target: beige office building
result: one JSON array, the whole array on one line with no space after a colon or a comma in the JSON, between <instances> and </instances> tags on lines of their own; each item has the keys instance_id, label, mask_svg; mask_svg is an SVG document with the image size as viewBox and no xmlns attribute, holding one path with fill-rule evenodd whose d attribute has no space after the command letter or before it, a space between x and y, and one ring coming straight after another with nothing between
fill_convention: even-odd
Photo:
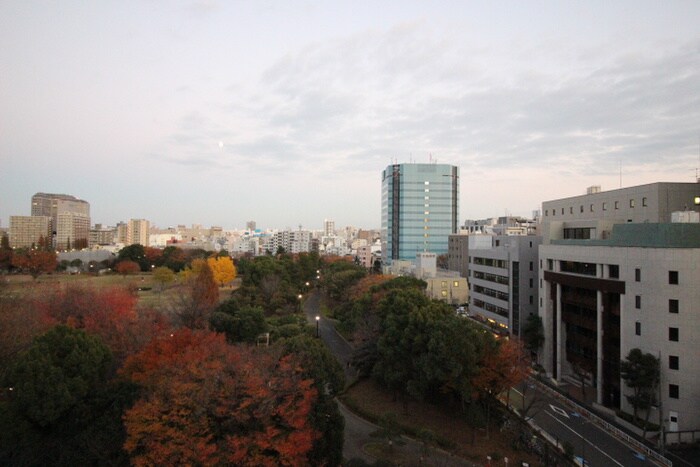
<instances>
[{"instance_id":1,"label":"beige office building","mask_svg":"<svg viewBox=\"0 0 700 467\"><path fill-rule=\"evenodd\" d=\"M33 246L38 246L41 240L51 242L52 234L51 222L51 217L47 216L10 216L10 225L9 240L11 248L30 248Z\"/></svg>"},{"instance_id":2,"label":"beige office building","mask_svg":"<svg viewBox=\"0 0 700 467\"><path fill-rule=\"evenodd\" d=\"M142 219L130 219L128 223L128 235L126 245L139 244L145 247L149 245L149 234L150 224L148 220Z\"/></svg>"}]
</instances>

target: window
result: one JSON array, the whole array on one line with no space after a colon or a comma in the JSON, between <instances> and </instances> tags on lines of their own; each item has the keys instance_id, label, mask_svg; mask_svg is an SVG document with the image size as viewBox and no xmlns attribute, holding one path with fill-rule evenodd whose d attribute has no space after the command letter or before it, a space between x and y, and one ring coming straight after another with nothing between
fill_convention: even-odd
<instances>
[{"instance_id":1,"label":"window","mask_svg":"<svg viewBox=\"0 0 700 467\"><path fill-rule=\"evenodd\" d=\"M556 216L556 209L553 209L552 211L552 215L555 216Z\"/></svg>"},{"instance_id":2,"label":"window","mask_svg":"<svg viewBox=\"0 0 700 467\"><path fill-rule=\"evenodd\" d=\"M669 327L669 341L678 342L679 340L679 328L675 327Z\"/></svg>"},{"instance_id":3,"label":"window","mask_svg":"<svg viewBox=\"0 0 700 467\"><path fill-rule=\"evenodd\" d=\"M532 288L533 286L533 280L531 277L529 280L529 287Z\"/></svg>"},{"instance_id":4,"label":"window","mask_svg":"<svg viewBox=\"0 0 700 467\"><path fill-rule=\"evenodd\" d=\"M564 209L562 206L561 211L561 215L564 215Z\"/></svg>"},{"instance_id":5,"label":"window","mask_svg":"<svg viewBox=\"0 0 700 467\"><path fill-rule=\"evenodd\" d=\"M675 285L679 284L679 276L678 271L669 271L669 284Z\"/></svg>"},{"instance_id":6,"label":"window","mask_svg":"<svg viewBox=\"0 0 700 467\"><path fill-rule=\"evenodd\" d=\"M669 387L669 398L675 399L679 399L679 386L675 384L669 384L668 389Z\"/></svg>"},{"instance_id":7,"label":"window","mask_svg":"<svg viewBox=\"0 0 700 467\"><path fill-rule=\"evenodd\" d=\"M570 207L570 214L573 214L573 207Z\"/></svg>"},{"instance_id":8,"label":"window","mask_svg":"<svg viewBox=\"0 0 700 467\"><path fill-rule=\"evenodd\" d=\"M431 183L429 181L425 181L424 184L424 185L428 185Z\"/></svg>"},{"instance_id":9,"label":"window","mask_svg":"<svg viewBox=\"0 0 700 467\"><path fill-rule=\"evenodd\" d=\"M606 203L608 202L603 202L602 205L602 209L603 211L607 211L608 204Z\"/></svg>"},{"instance_id":10,"label":"window","mask_svg":"<svg viewBox=\"0 0 700 467\"><path fill-rule=\"evenodd\" d=\"M590 204L590 212L594 212L594 204Z\"/></svg>"},{"instance_id":11,"label":"window","mask_svg":"<svg viewBox=\"0 0 700 467\"><path fill-rule=\"evenodd\" d=\"M580 205L580 213L583 213L584 211L584 206L582 205Z\"/></svg>"},{"instance_id":12,"label":"window","mask_svg":"<svg viewBox=\"0 0 700 467\"><path fill-rule=\"evenodd\" d=\"M669 361L668 366L669 364L669 369L674 370L679 370L679 357L677 356L670 355L669 357Z\"/></svg>"},{"instance_id":13,"label":"window","mask_svg":"<svg viewBox=\"0 0 700 467\"><path fill-rule=\"evenodd\" d=\"M531 260L529 263L529 270L532 271L534 270L534 264Z\"/></svg>"},{"instance_id":14,"label":"window","mask_svg":"<svg viewBox=\"0 0 700 467\"><path fill-rule=\"evenodd\" d=\"M647 199L648 198L644 197L642 199L642 206L646 207L647 205Z\"/></svg>"},{"instance_id":15,"label":"window","mask_svg":"<svg viewBox=\"0 0 700 467\"><path fill-rule=\"evenodd\" d=\"M609 277L612 278L619 278L619 266L617 265L609 265Z\"/></svg>"},{"instance_id":16,"label":"window","mask_svg":"<svg viewBox=\"0 0 700 467\"><path fill-rule=\"evenodd\" d=\"M529 297L529 303L531 306L534 302L534 298L531 294Z\"/></svg>"},{"instance_id":17,"label":"window","mask_svg":"<svg viewBox=\"0 0 700 467\"><path fill-rule=\"evenodd\" d=\"M455 288L459 287L459 281L453 281L453 287L457 287Z\"/></svg>"},{"instance_id":18,"label":"window","mask_svg":"<svg viewBox=\"0 0 700 467\"><path fill-rule=\"evenodd\" d=\"M552 259L548 259L547 262L547 267L549 271L553 270L553 264L554 264ZM540 267L542 266L540 263Z\"/></svg>"},{"instance_id":19,"label":"window","mask_svg":"<svg viewBox=\"0 0 700 467\"><path fill-rule=\"evenodd\" d=\"M447 297L447 290L442 290L441 293L442 297Z\"/></svg>"},{"instance_id":20,"label":"window","mask_svg":"<svg viewBox=\"0 0 700 467\"><path fill-rule=\"evenodd\" d=\"M636 268L635 271L635 280L636 282L640 282L641 280L641 270L638 268Z\"/></svg>"},{"instance_id":21,"label":"window","mask_svg":"<svg viewBox=\"0 0 700 467\"><path fill-rule=\"evenodd\" d=\"M635 308L637 309L641 309L641 296L637 295L635 297Z\"/></svg>"},{"instance_id":22,"label":"window","mask_svg":"<svg viewBox=\"0 0 700 467\"><path fill-rule=\"evenodd\" d=\"M669 313L678 314L679 312L679 301L676 299L669 299Z\"/></svg>"},{"instance_id":23,"label":"window","mask_svg":"<svg viewBox=\"0 0 700 467\"><path fill-rule=\"evenodd\" d=\"M614 209L617 210L619 209L619 201L615 201L614 204Z\"/></svg>"},{"instance_id":24,"label":"window","mask_svg":"<svg viewBox=\"0 0 700 467\"><path fill-rule=\"evenodd\" d=\"M533 244L530 240L529 245L529 247L532 248Z\"/></svg>"},{"instance_id":25,"label":"window","mask_svg":"<svg viewBox=\"0 0 700 467\"><path fill-rule=\"evenodd\" d=\"M630 199L629 202L629 206L630 208L634 208L635 206L635 201L634 199Z\"/></svg>"},{"instance_id":26,"label":"window","mask_svg":"<svg viewBox=\"0 0 700 467\"><path fill-rule=\"evenodd\" d=\"M641 322L637 321L636 323L635 321L635 333L637 336L641 336Z\"/></svg>"},{"instance_id":27,"label":"window","mask_svg":"<svg viewBox=\"0 0 700 467\"><path fill-rule=\"evenodd\" d=\"M442 288L446 288L447 286L447 282L445 281L441 281L441 286Z\"/></svg>"}]
</instances>

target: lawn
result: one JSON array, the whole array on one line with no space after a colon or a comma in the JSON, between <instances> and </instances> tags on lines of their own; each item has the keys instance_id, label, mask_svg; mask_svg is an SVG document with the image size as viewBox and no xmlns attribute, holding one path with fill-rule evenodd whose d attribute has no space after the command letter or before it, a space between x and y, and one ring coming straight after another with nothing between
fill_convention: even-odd
<instances>
[{"instance_id":1,"label":"lawn","mask_svg":"<svg viewBox=\"0 0 700 467\"><path fill-rule=\"evenodd\" d=\"M432 431L441 442L443 448L452 452L456 455L480 464L485 464L488 455L500 461L491 465L500 465L501 459L508 457L510 465L522 465L522 462L528 462L530 466L541 465L536 456L512 449L512 435L499 432L498 427L492 428L489 440L484 429L473 430L460 415L460 410L452 407L434 405L413 400L393 400L392 394L383 390L370 380L363 380L351 387L343 397L350 407L355 408L363 415L376 419L387 413L394 413L398 422L408 432L417 433L426 429Z\"/></svg>"}]
</instances>

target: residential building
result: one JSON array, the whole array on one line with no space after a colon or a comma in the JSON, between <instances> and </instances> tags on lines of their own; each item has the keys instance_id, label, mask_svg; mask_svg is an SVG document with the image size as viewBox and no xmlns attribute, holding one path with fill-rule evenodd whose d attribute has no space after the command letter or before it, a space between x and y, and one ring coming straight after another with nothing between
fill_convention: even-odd
<instances>
[{"instance_id":1,"label":"residential building","mask_svg":"<svg viewBox=\"0 0 700 467\"><path fill-rule=\"evenodd\" d=\"M456 272L438 270L436 277L424 277L423 280L427 283L426 290L426 295L433 299L443 301L451 305L459 305L467 303L469 298L469 291L467 279L459 276Z\"/></svg>"},{"instance_id":2,"label":"residential building","mask_svg":"<svg viewBox=\"0 0 700 467\"><path fill-rule=\"evenodd\" d=\"M91 248L95 246L102 245L110 245L114 244L115 238L115 229L110 227L105 228L100 224L95 224L93 228L89 232L89 242L88 246Z\"/></svg>"},{"instance_id":3,"label":"residential building","mask_svg":"<svg viewBox=\"0 0 700 467\"><path fill-rule=\"evenodd\" d=\"M460 233L448 236L448 270L458 272L461 277L468 277L468 265L469 235L462 230Z\"/></svg>"},{"instance_id":4,"label":"residential building","mask_svg":"<svg viewBox=\"0 0 700 467\"><path fill-rule=\"evenodd\" d=\"M89 216L79 213L66 211L58 213L57 218L55 244L56 250L61 250L80 249L87 248L89 244L90 220Z\"/></svg>"},{"instance_id":5,"label":"residential building","mask_svg":"<svg viewBox=\"0 0 700 467\"><path fill-rule=\"evenodd\" d=\"M127 240L126 245L139 244L145 247L150 245L149 231L150 225L149 221L144 219L130 219L128 223L127 236Z\"/></svg>"},{"instance_id":6,"label":"residential building","mask_svg":"<svg viewBox=\"0 0 700 467\"><path fill-rule=\"evenodd\" d=\"M539 249L539 281L540 295L539 312L544 324L545 344L540 362L555 382L563 382L582 374L595 389L595 402L603 407L633 412L626 396L632 394L632 389L626 388L620 374L620 363L634 347L658 357L661 363L660 406L651 409L650 420L663 420L665 431L700 430L700 379L700 360L696 357L700 344L700 238L700 223L671 223L672 219L693 221L700 210L700 183L654 183L604 192L590 188L587 194L543 203L543 243ZM689 212L685 216L673 212Z\"/></svg>"},{"instance_id":7,"label":"residential building","mask_svg":"<svg viewBox=\"0 0 700 467\"><path fill-rule=\"evenodd\" d=\"M324 219L324 223L323 236L326 237L332 237L336 235L335 232L335 224L334 220Z\"/></svg>"},{"instance_id":8,"label":"residential building","mask_svg":"<svg viewBox=\"0 0 700 467\"><path fill-rule=\"evenodd\" d=\"M10 216L9 243L12 248L30 248L34 246L38 246L42 242L48 242L49 246L52 242L52 220L50 216Z\"/></svg>"},{"instance_id":9,"label":"residential building","mask_svg":"<svg viewBox=\"0 0 700 467\"><path fill-rule=\"evenodd\" d=\"M448 235L457 233L458 225L459 167L445 164L417 164L410 163L389 165L382 173L382 242L383 265L387 265L396 260L415 260L417 253L430 252L438 255L448 253Z\"/></svg>"},{"instance_id":10,"label":"residential building","mask_svg":"<svg viewBox=\"0 0 700 467\"><path fill-rule=\"evenodd\" d=\"M356 256L359 264L368 269L373 266L373 257L371 248L370 244L356 247Z\"/></svg>"},{"instance_id":11,"label":"residential building","mask_svg":"<svg viewBox=\"0 0 700 467\"><path fill-rule=\"evenodd\" d=\"M115 228L115 243L125 245L129 245L129 225L124 222L118 222Z\"/></svg>"},{"instance_id":12,"label":"residential building","mask_svg":"<svg viewBox=\"0 0 700 467\"><path fill-rule=\"evenodd\" d=\"M247 221L246 224L246 230L252 232L254 232L256 229L256 221Z\"/></svg>"},{"instance_id":13,"label":"residential building","mask_svg":"<svg viewBox=\"0 0 700 467\"><path fill-rule=\"evenodd\" d=\"M541 243L541 237L533 235L468 235L468 251L469 309L470 314L498 326L513 335L521 335L521 328L530 314L538 314L538 248Z\"/></svg>"}]
</instances>

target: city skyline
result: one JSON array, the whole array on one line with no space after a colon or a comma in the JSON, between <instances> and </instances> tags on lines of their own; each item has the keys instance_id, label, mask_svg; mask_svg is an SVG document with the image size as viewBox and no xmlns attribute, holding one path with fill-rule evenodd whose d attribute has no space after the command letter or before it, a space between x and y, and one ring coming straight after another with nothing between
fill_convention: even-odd
<instances>
[{"instance_id":1,"label":"city skyline","mask_svg":"<svg viewBox=\"0 0 700 467\"><path fill-rule=\"evenodd\" d=\"M390 163L438 161L461 169L459 222L509 213L528 217L544 201L583 194L587 186L601 184L603 191L659 181L693 182L700 162L700 36L694 23L700 12L698 2L534 3L508 2L491 5L407 2L361 3L340 2L230 3L220 2L57 4L11 1L0 4L0 60L3 78L0 82L0 223L8 228L10 215L29 215L29 200L35 192L69 193L90 203L92 223L110 224L142 217L161 227L195 223L241 229L252 218L263 228L321 228L324 218L333 218L338 226L381 227L381 171Z\"/></svg>"}]
</instances>

